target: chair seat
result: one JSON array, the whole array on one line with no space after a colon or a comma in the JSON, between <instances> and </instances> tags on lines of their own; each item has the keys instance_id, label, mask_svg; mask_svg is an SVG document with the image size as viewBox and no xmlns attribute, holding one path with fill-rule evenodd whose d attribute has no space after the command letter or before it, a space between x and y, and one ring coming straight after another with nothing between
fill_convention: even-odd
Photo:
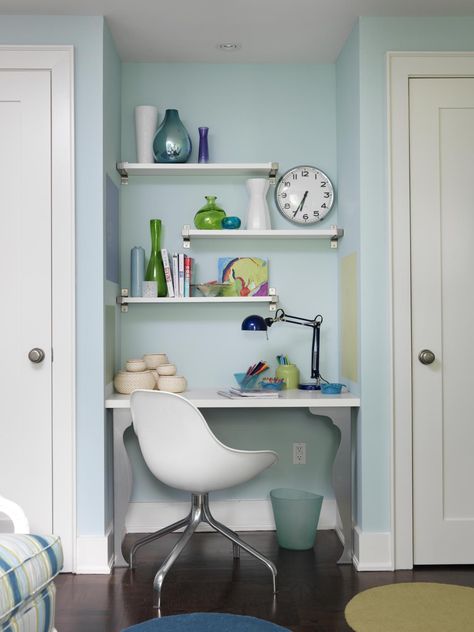
<instances>
[{"instance_id":1,"label":"chair seat","mask_svg":"<svg viewBox=\"0 0 474 632\"><path fill-rule=\"evenodd\" d=\"M0 625L15 615L27 610L35 598L45 609L45 617L49 602L47 598L55 595L48 592L40 594L62 568L63 561L62 549L59 536L49 535L45 536L13 534L0 534Z\"/></svg>"}]
</instances>

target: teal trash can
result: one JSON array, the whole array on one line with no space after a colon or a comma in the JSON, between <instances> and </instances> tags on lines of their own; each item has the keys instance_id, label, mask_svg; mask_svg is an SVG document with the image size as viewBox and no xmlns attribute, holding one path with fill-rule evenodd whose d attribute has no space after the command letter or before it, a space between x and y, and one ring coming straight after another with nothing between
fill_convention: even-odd
<instances>
[{"instance_id":1,"label":"teal trash can","mask_svg":"<svg viewBox=\"0 0 474 632\"><path fill-rule=\"evenodd\" d=\"M306 550L312 548L314 544L323 500L323 496L301 490L281 488L269 491L275 520L278 543L282 548L294 550Z\"/></svg>"}]
</instances>

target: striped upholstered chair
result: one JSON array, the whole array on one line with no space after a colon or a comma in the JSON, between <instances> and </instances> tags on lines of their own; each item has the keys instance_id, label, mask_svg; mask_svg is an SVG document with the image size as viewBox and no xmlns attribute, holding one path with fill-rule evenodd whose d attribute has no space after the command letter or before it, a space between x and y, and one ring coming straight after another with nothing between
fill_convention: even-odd
<instances>
[{"instance_id":1,"label":"striped upholstered chair","mask_svg":"<svg viewBox=\"0 0 474 632\"><path fill-rule=\"evenodd\" d=\"M61 569L63 564L62 549L59 537L52 535L33 535L28 533L29 529L28 521L24 513L18 505L0 496L0 513L7 515L13 525L14 533L0 533L0 632L49 632L54 630L55 590L53 579Z\"/></svg>"}]
</instances>

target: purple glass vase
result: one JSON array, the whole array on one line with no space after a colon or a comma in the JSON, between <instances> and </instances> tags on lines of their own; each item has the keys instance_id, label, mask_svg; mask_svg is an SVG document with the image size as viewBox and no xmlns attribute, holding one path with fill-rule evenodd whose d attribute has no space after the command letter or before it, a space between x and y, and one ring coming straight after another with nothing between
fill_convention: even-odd
<instances>
[{"instance_id":1,"label":"purple glass vase","mask_svg":"<svg viewBox=\"0 0 474 632\"><path fill-rule=\"evenodd\" d=\"M198 159L198 163L208 163L209 161L208 139L208 135L209 127L198 127L199 135L199 146Z\"/></svg>"}]
</instances>

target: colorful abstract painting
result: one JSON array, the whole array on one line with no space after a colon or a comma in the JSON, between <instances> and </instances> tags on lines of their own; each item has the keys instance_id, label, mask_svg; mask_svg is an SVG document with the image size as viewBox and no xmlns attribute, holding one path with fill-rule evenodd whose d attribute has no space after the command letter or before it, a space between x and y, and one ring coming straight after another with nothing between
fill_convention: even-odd
<instances>
[{"instance_id":1,"label":"colorful abstract painting","mask_svg":"<svg viewBox=\"0 0 474 632\"><path fill-rule=\"evenodd\" d=\"M223 292L223 296L268 296L268 261L257 257L224 257L218 259L218 280L221 282L226 282L230 284Z\"/></svg>"}]
</instances>

